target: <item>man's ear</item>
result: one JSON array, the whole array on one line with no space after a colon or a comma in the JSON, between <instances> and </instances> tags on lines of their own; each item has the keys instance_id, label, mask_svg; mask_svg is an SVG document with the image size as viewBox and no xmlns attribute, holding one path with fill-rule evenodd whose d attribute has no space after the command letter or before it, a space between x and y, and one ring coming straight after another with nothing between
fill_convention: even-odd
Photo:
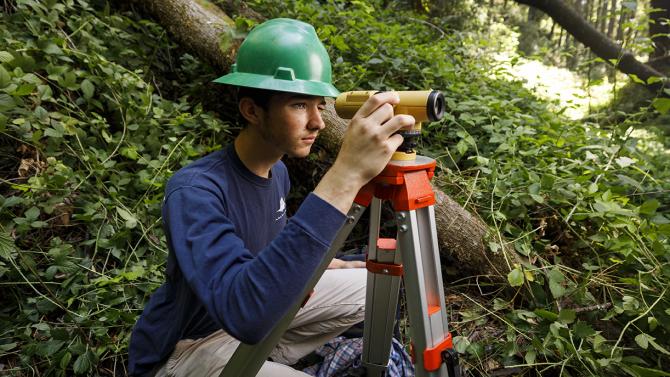
<instances>
[{"instance_id":1,"label":"man's ear","mask_svg":"<svg viewBox=\"0 0 670 377\"><path fill-rule=\"evenodd\" d=\"M244 97L239 100L238 107L241 114L246 120L250 124L258 124L263 115L263 109L254 102L250 97Z\"/></svg>"}]
</instances>

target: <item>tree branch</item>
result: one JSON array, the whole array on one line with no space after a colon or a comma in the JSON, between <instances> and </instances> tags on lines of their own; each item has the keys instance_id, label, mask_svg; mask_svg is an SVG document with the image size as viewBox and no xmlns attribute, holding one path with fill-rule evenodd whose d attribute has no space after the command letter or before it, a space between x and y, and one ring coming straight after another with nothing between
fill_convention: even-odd
<instances>
[{"instance_id":1,"label":"tree branch","mask_svg":"<svg viewBox=\"0 0 670 377\"><path fill-rule=\"evenodd\" d=\"M625 50L603 33L599 31L570 6L561 0L514 0L518 3L530 6L543 11L575 38L589 48L598 56L624 73L637 76L646 83L652 76L664 79L660 82L647 85L649 89L655 92L663 88L667 80L666 76L652 67L637 60L631 52Z\"/></svg>"}]
</instances>

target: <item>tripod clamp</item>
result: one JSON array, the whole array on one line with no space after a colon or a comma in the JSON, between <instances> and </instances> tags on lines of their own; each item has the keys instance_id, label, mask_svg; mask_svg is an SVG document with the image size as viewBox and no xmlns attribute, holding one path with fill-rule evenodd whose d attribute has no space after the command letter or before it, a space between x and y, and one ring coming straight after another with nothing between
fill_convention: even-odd
<instances>
[{"instance_id":1,"label":"tripod clamp","mask_svg":"<svg viewBox=\"0 0 670 377\"><path fill-rule=\"evenodd\" d=\"M444 350L441 354L442 360L445 364L447 368L448 373L450 377L461 377L460 371L459 358L458 353L452 348Z\"/></svg>"}]
</instances>

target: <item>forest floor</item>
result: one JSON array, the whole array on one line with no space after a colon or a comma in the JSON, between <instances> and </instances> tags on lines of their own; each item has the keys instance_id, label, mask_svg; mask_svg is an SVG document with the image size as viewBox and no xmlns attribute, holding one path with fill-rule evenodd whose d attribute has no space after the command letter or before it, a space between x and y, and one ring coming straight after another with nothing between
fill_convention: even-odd
<instances>
[{"instance_id":1,"label":"forest floor","mask_svg":"<svg viewBox=\"0 0 670 377\"><path fill-rule=\"evenodd\" d=\"M571 119L580 119L587 115L590 109L608 103L612 98L617 82L610 83L607 77L597 83L588 83L583 76L568 69L547 65L538 60L521 57L515 54L499 53L494 58L507 73L511 80L522 80L525 87L535 92L541 97L553 101L557 101L559 108L566 108L564 114ZM619 79L618 86L626 81Z\"/></svg>"}]
</instances>

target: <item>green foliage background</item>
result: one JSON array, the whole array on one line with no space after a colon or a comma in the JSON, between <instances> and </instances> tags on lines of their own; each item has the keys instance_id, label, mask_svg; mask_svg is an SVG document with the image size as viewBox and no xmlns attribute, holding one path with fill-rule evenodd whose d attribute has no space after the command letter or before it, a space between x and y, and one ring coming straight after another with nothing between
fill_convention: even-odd
<instances>
[{"instance_id":1,"label":"green foliage background","mask_svg":"<svg viewBox=\"0 0 670 377\"><path fill-rule=\"evenodd\" d=\"M618 113L616 126L599 124L610 109L578 121L566 119L559 104L540 99L518 81L509 81L504 66L488 57L506 45L500 26L475 23L477 8L466 2L454 2L453 17L432 18L406 9L401 2L323 1L296 0L284 3L256 0L247 3L266 17L294 17L314 24L332 59L338 89L442 89L447 99L448 115L440 122L426 127L421 152L439 160L438 184L469 210L480 215L490 227L489 252L498 253L507 244L524 257L525 263L511 267L504 284L469 276L449 283L450 295L454 295L452 323L457 348L470 375L487 375L504 366L529 374L665 376L670 368L670 300L667 296L670 255L668 143L660 133L638 131L655 112L646 108L632 114ZM178 48L160 26L127 6L96 0L19 0L5 3L0 21L0 144L2 173L0 191L0 363L9 375L124 375L129 332L151 291L161 283L167 248L159 220L163 186L174 170L230 141L237 127L234 115L212 101L220 92L208 82L220 73ZM254 21L238 17L240 31L253 26Z\"/></svg>"}]
</instances>

